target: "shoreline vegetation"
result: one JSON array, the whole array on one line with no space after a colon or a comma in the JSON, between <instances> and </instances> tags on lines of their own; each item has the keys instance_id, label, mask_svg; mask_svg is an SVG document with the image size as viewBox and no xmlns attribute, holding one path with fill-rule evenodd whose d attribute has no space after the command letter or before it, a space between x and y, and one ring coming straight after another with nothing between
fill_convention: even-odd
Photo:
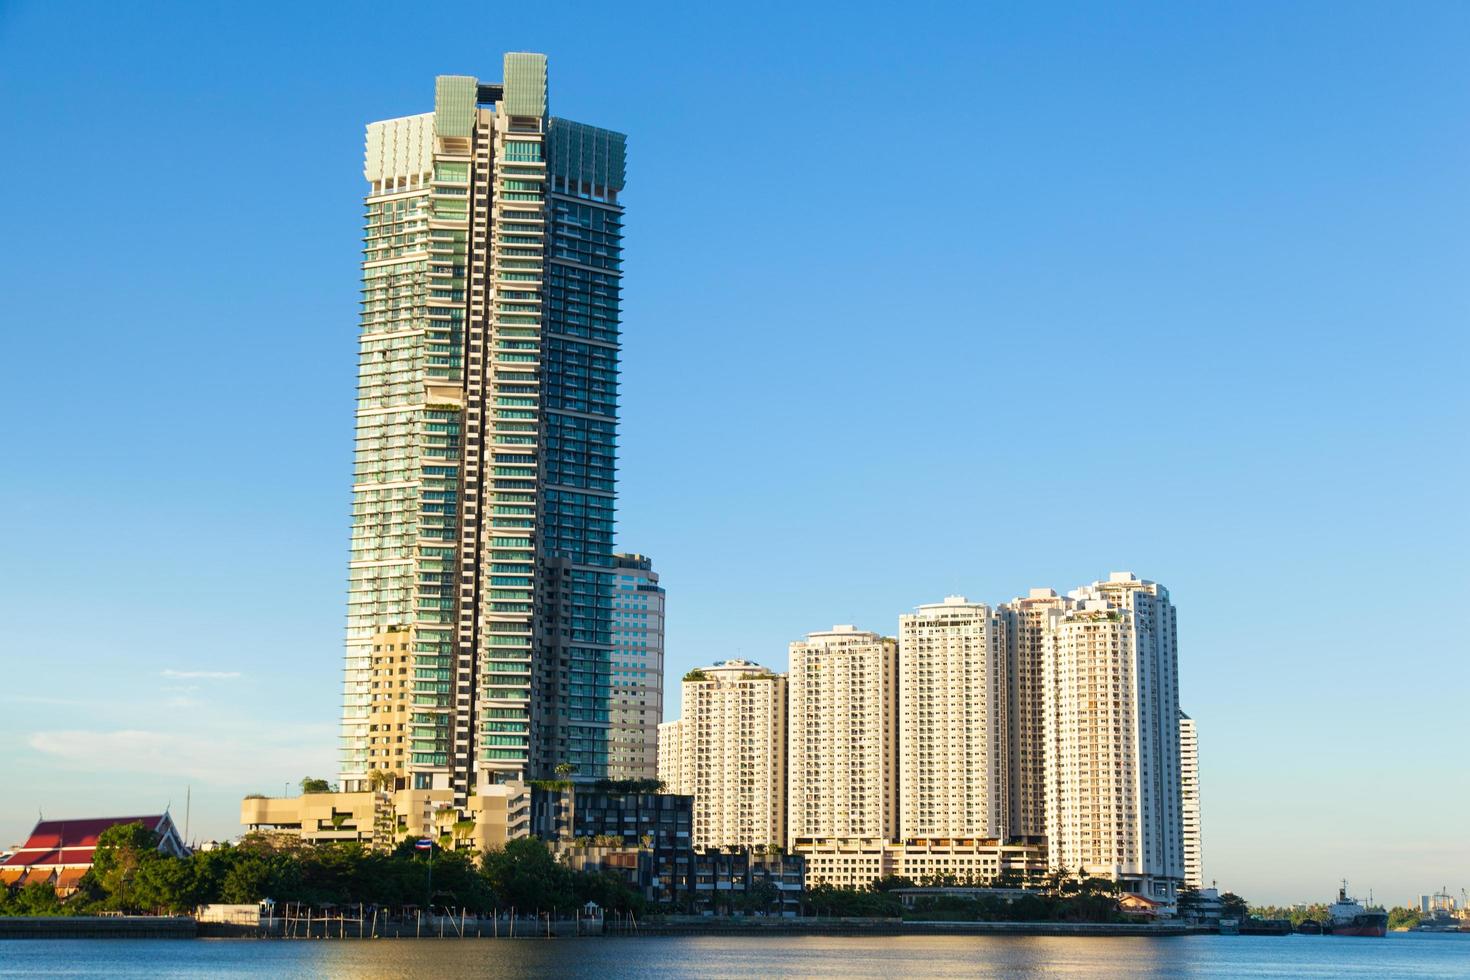
<instances>
[{"instance_id":1,"label":"shoreline vegetation","mask_svg":"<svg viewBox=\"0 0 1470 980\"><path fill-rule=\"evenodd\" d=\"M355 843L315 844L268 834L248 834L238 842L181 858L159 853L157 835L136 822L107 829L100 837L92 866L71 895L61 896L45 881L0 890L0 935L134 935L399 937L450 932L462 938L526 935L638 935L819 933L914 934L924 932L1121 935L1171 935L1215 931L1176 920L1153 922L1123 910L1115 882L1056 871L1028 883L1021 894L934 894L900 897L900 888L971 885L957 880L883 879L859 889L817 884L800 893L799 916L782 916L783 896L768 882L744 892L714 891L674 903L652 903L615 871L575 871L559 862L543 840L523 837L486 853L436 849L427 855L407 839L391 851L375 851ZM260 923L196 921L195 912L208 905L260 908ZM1245 920L1246 902L1230 894L1222 896L1227 911ZM1184 913L1197 897L1187 889L1179 898ZM1022 881L995 882L1016 889Z\"/></svg>"}]
</instances>

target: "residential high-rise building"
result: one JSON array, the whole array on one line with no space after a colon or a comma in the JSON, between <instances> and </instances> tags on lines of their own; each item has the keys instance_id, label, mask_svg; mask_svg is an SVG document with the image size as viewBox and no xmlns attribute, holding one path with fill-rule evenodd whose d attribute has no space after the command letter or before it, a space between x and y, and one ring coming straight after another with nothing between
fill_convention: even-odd
<instances>
[{"instance_id":1,"label":"residential high-rise building","mask_svg":"<svg viewBox=\"0 0 1470 980\"><path fill-rule=\"evenodd\" d=\"M799 838L890 838L896 833L898 795L897 643L894 639L840 625L790 644L787 703L787 836L789 845Z\"/></svg>"},{"instance_id":2,"label":"residential high-rise building","mask_svg":"<svg viewBox=\"0 0 1470 980\"><path fill-rule=\"evenodd\" d=\"M614 779L657 779L658 728L663 716L664 613L665 593L648 557L636 554L616 554L613 587L613 637L608 776Z\"/></svg>"},{"instance_id":3,"label":"residential high-rise building","mask_svg":"<svg viewBox=\"0 0 1470 980\"><path fill-rule=\"evenodd\" d=\"M1049 588L1030 589L1029 595L1001 606L997 613L1006 619L1008 644L1007 657L1007 684L1009 832L1013 835L1038 837L1045 834L1045 791L1043 665L1046 649L1046 637L1055 613L1070 608L1074 601Z\"/></svg>"},{"instance_id":4,"label":"residential high-rise building","mask_svg":"<svg viewBox=\"0 0 1470 980\"><path fill-rule=\"evenodd\" d=\"M678 787L693 785L694 777L690 760L684 753L686 742L683 718L658 724L657 778L663 783L666 792L686 792Z\"/></svg>"},{"instance_id":5,"label":"residential high-rise building","mask_svg":"<svg viewBox=\"0 0 1470 980\"><path fill-rule=\"evenodd\" d=\"M548 115L546 57L517 52L505 56L503 83L440 75L432 112L369 124L364 172L367 183L341 766L343 789L366 788L376 770L410 789L452 790L455 803L494 784L550 773L563 762L590 778L607 773L612 669L614 482L625 139L623 135Z\"/></svg>"},{"instance_id":6,"label":"residential high-rise building","mask_svg":"<svg viewBox=\"0 0 1470 980\"><path fill-rule=\"evenodd\" d=\"M677 722L660 725L659 772L668 792L694 796L694 837L696 846L785 845L785 804L787 678L746 660L730 660L686 673L682 686L682 716Z\"/></svg>"},{"instance_id":7,"label":"residential high-rise building","mask_svg":"<svg viewBox=\"0 0 1470 980\"><path fill-rule=\"evenodd\" d=\"M1204 887L1197 732L1194 720L1181 710L1179 714L1179 733L1183 870L1185 886L1199 889Z\"/></svg>"},{"instance_id":8,"label":"residential high-rise building","mask_svg":"<svg viewBox=\"0 0 1470 980\"><path fill-rule=\"evenodd\" d=\"M899 654L899 833L902 838L933 837L1005 838L1009 833L1008 775L1007 654L1006 621L987 606L952 595L940 603L924 605L900 617Z\"/></svg>"},{"instance_id":9,"label":"residential high-rise building","mask_svg":"<svg viewBox=\"0 0 1470 980\"><path fill-rule=\"evenodd\" d=\"M1046 828L1051 866L1119 880L1128 891L1168 899L1183 877L1177 666L1175 614L1166 589L1125 572L1071 593L1076 604L1071 610L1054 610L1043 665L1045 728Z\"/></svg>"}]
</instances>

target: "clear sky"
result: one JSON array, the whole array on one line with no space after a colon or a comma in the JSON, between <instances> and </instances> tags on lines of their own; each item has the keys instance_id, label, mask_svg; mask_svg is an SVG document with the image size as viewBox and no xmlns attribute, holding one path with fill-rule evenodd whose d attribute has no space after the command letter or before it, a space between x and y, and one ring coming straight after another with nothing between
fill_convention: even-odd
<instances>
[{"instance_id":1,"label":"clear sky","mask_svg":"<svg viewBox=\"0 0 1470 980\"><path fill-rule=\"evenodd\" d=\"M1254 900L1329 899L1339 877L1385 901L1470 883L1464 712L1467 705L1466 328L1470 302L1470 6L1458 3L1011 4L526 4L350 5L42 3L0 2L0 172L7 190L0 281L0 666L0 842L21 839L35 817L183 808L191 785L193 836L235 835L240 795L334 772L344 609L364 123L431 109L435 73L498 77L503 50L548 52L553 113L630 133L619 545L652 555L667 587L670 705L685 668L736 655L783 668L788 641L839 622L895 633L900 612L956 591L994 604L1043 584L1066 590L1123 568L1166 584L1178 605L1182 702L1201 730L1206 875Z\"/></svg>"}]
</instances>

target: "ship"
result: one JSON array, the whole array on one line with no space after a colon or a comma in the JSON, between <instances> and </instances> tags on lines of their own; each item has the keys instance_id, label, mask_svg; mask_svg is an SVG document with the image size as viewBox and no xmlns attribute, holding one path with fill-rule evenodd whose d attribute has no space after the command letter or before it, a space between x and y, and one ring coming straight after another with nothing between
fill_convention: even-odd
<instances>
[{"instance_id":1,"label":"ship","mask_svg":"<svg viewBox=\"0 0 1470 980\"><path fill-rule=\"evenodd\" d=\"M1462 932L1460 919L1454 914L1455 904L1453 898L1447 893L1447 889L1443 888L1431 898L1429 907L1422 916L1414 931L1427 932Z\"/></svg>"},{"instance_id":2,"label":"ship","mask_svg":"<svg viewBox=\"0 0 1470 980\"><path fill-rule=\"evenodd\" d=\"M1365 907L1355 899L1348 897L1346 879L1339 889L1338 900L1328 908L1328 920L1324 925L1324 933L1341 936L1385 937L1387 932L1388 913L1380 907Z\"/></svg>"}]
</instances>

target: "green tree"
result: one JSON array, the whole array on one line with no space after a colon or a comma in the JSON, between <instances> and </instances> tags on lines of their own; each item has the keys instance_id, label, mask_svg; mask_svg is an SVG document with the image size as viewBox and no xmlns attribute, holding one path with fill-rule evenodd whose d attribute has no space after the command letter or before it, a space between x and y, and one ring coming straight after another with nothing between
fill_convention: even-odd
<instances>
[{"instance_id":1,"label":"green tree","mask_svg":"<svg viewBox=\"0 0 1470 980\"><path fill-rule=\"evenodd\" d=\"M537 838L522 838L506 842L503 848L487 852L482 858L482 873L499 905L528 910L538 909L569 908L574 901L571 870L557 863L544 843Z\"/></svg>"},{"instance_id":2,"label":"green tree","mask_svg":"<svg viewBox=\"0 0 1470 980\"><path fill-rule=\"evenodd\" d=\"M34 882L8 893L0 892L0 913L21 916L47 916L63 914L63 907L53 886L46 882Z\"/></svg>"},{"instance_id":3,"label":"green tree","mask_svg":"<svg viewBox=\"0 0 1470 980\"><path fill-rule=\"evenodd\" d=\"M140 909L159 913L179 913L191 911L208 898L201 884L201 880L193 859L156 855L152 859L144 861L139 867L133 883L133 900Z\"/></svg>"},{"instance_id":4,"label":"green tree","mask_svg":"<svg viewBox=\"0 0 1470 980\"><path fill-rule=\"evenodd\" d=\"M1186 919L1193 919L1198 917L1201 905L1199 891L1192 887L1186 887L1179 891L1176 901L1176 907L1179 917Z\"/></svg>"},{"instance_id":5,"label":"green tree","mask_svg":"<svg viewBox=\"0 0 1470 980\"><path fill-rule=\"evenodd\" d=\"M159 839L157 834L149 830L140 822L112 826L99 835L90 874L96 886L105 894L105 908L126 912L139 912L147 910L144 903L153 896L139 889L139 872L145 863L162 859L157 851Z\"/></svg>"},{"instance_id":6,"label":"green tree","mask_svg":"<svg viewBox=\"0 0 1470 980\"><path fill-rule=\"evenodd\" d=\"M303 795L308 794L313 794L326 793L331 791L331 786L327 780L313 777L305 777L300 782L300 790Z\"/></svg>"},{"instance_id":7,"label":"green tree","mask_svg":"<svg viewBox=\"0 0 1470 980\"><path fill-rule=\"evenodd\" d=\"M888 875L877 879L870 883L869 888L874 891L886 892L899 888L912 888L917 887L913 879L898 875Z\"/></svg>"},{"instance_id":8,"label":"green tree","mask_svg":"<svg viewBox=\"0 0 1470 980\"><path fill-rule=\"evenodd\" d=\"M776 885L767 878L757 882L753 882L739 897L738 904L742 911L753 913L769 913L780 899L780 892Z\"/></svg>"},{"instance_id":9,"label":"green tree","mask_svg":"<svg viewBox=\"0 0 1470 980\"><path fill-rule=\"evenodd\" d=\"M1392 929L1411 929L1419 925L1422 917L1419 911L1404 907L1395 907L1389 911L1388 927Z\"/></svg>"},{"instance_id":10,"label":"green tree","mask_svg":"<svg viewBox=\"0 0 1470 980\"><path fill-rule=\"evenodd\" d=\"M820 884L807 890L803 897L803 905L810 914L831 917L876 917L893 918L902 915L902 905L897 896L887 892L865 891Z\"/></svg>"},{"instance_id":11,"label":"green tree","mask_svg":"<svg viewBox=\"0 0 1470 980\"><path fill-rule=\"evenodd\" d=\"M598 872L584 872L573 874L573 889L575 902L579 907L591 902L604 909L642 914L645 907L643 896L615 871L605 869Z\"/></svg>"},{"instance_id":12,"label":"green tree","mask_svg":"<svg viewBox=\"0 0 1470 980\"><path fill-rule=\"evenodd\" d=\"M1232 892L1225 892L1220 897L1222 918L1235 918L1243 922L1249 915L1248 903L1244 899Z\"/></svg>"}]
</instances>

